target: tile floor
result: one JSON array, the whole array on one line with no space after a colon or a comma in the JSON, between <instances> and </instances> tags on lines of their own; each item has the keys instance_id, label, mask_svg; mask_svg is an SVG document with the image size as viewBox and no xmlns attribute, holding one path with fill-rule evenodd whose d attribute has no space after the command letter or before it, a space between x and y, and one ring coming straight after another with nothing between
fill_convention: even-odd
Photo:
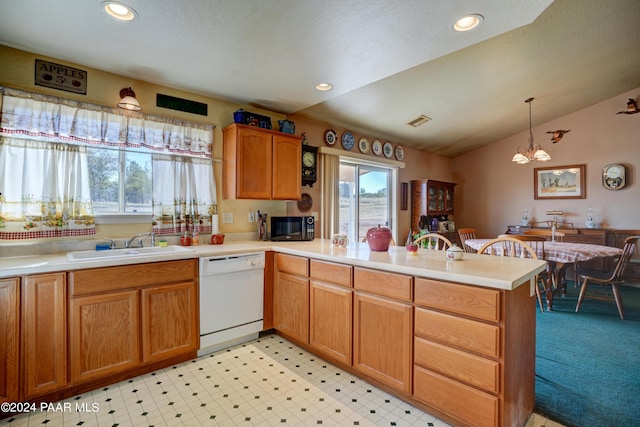
<instances>
[{"instance_id":1,"label":"tile floor","mask_svg":"<svg viewBox=\"0 0 640 427\"><path fill-rule=\"evenodd\" d=\"M375 426L427 426L442 427L448 424L370 385L358 378L305 351L277 335L267 335L258 339L148 374L134 378L52 404L48 408L1 420L0 427L105 426L115 427L144 426ZM534 413L526 427L556 427L561 426Z\"/></svg>"}]
</instances>

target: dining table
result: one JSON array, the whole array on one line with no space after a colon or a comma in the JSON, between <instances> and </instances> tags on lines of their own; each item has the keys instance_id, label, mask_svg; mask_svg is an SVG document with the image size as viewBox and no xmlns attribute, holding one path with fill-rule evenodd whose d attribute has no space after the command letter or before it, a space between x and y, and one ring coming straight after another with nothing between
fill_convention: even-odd
<instances>
[{"instance_id":1,"label":"dining table","mask_svg":"<svg viewBox=\"0 0 640 427\"><path fill-rule=\"evenodd\" d=\"M603 258L614 257L622 255L622 249L610 246L592 244L551 241L544 241L544 254L538 253L538 258L546 260L550 264L550 268L553 272L556 279L556 289L553 288L550 282L547 282L546 293L547 310L552 312L554 295L559 292L562 296L566 295L566 285L565 274L567 269L577 263L599 258ZM492 239L467 239L464 243L476 251Z\"/></svg>"}]
</instances>

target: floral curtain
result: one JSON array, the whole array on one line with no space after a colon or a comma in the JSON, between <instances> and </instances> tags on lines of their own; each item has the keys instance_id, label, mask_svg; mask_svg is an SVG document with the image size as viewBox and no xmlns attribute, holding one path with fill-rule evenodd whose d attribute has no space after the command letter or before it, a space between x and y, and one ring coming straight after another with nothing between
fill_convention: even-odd
<instances>
[{"instance_id":1,"label":"floral curtain","mask_svg":"<svg viewBox=\"0 0 640 427\"><path fill-rule=\"evenodd\" d=\"M211 231L211 214L216 208L212 161L213 126L190 123L178 120L132 112L56 97L2 87L2 111L0 123L0 239L17 239L95 234L95 226L91 204L86 146L94 145L124 149L143 149L176 157L172 162L161 158L153 176L154 210L159 212L158 218L173 217L171 226L165 226L154 219L153 228L163 233L182 231L195 222L201 231ZM172 186L167 185L167 176L173 176ZM173 164L171 175L167 163Z\"/></svg>"},{"instance_id":2,"label":"floral curtain","mask_svg":"<svg viewBox=\"0 0 640 427\"><path fill-rule=\"evenodd\" d=\"M160 155L153 155L152 165L154 181L153 190L153 231L159 234L181 233L188 232L217 232L217 207L215 195L215 185L210 161L196 158Z\"/></svg>"},{"instance_id":3,"label":"floral curtain","mask_svg":"<svg viewBox=\"0 0 640 427\"><path fill-rule=\"evenodd\" d=\"M2 191L0 198L0 238L9 240L54 237L77 236L95 234L95 225L90 197L89 180L85 147L5 137L0 137L0 180Z\"/></svg>"}]
</instances>

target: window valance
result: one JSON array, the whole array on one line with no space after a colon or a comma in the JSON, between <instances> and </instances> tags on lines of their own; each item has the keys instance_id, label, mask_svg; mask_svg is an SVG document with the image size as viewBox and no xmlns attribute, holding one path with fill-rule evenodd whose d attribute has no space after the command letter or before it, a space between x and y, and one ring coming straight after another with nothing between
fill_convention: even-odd
<instances>
[{"instance_id":1,"label":"window valance","mask_svg":"<svg viewBox=\"0 0 640 427\"><path fill-rule=\"evenodd\" d=\"M0 134L16 138L83 145L97 145L135 149L145 149L163 153L206 158L212 158L213 126L192 123L174 119L149 115L46 95L7 88L3 88L2 115L0 126Z\"/></svg>"}]
</instances>

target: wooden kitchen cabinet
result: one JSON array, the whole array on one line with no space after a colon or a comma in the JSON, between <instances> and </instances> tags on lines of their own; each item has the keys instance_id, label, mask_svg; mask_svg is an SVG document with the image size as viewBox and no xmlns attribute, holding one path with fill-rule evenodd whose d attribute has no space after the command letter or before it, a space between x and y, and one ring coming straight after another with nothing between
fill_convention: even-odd
<instances>
[{"instance_id":1,"label":"wooden kitchen cabinet","mask_svg":"<svg viewBox=\"0 0 640 427\"><path fill-rule=\"evenodd\" d=\"M19 400L19 333L20 329L19 320L19 314L20 308L19 299L20 291L18 278L9 278L0 280L0 339L3 344L0 348L0 402L15 402Z\"/></svg>"},{"instance_id":2,"label":"wooden kitchen cabinet","mask_svg":"<svg viewBox=\"0 0 640 427\"><path fill-rule=\"evenodd\" d=\"M149 365L159 366L156 362L162 361L181 360L196 356L199 337L199 329L197 299L197 259L140 264L73 271L69 273L70 308L69 313L69 362L72 384L76 385L99 379L106 379L117 374L124 374Z\"/></svg>"},{"instance_id":3,"label":"wooden kitchen cabinet","mask_svg":"<svg viewBox=\"0 0 640 427\"><path fill-rule=\"evenodd\" d=\"M70 300L69 330L70 334L70 350L69 355L72 384L79 384L99 378L104 378L130 370L140 365L139 306L138 290L127 290L102 294L78 297Z\"/></svg>"},{"instance_id":4,"label":"wooden kitchen cabinet","mask_svg":"<svg viewBox=\"0 0 640 427\"><path fill-rule=\"evenodd\" d=\"M197 290L194 280L187 282L148 288L142 290L142 359L144 363L154 362L191 351L197 351L199 335L198 328L199 323L197 305Z\"/></svg>"},{"instance_id":5,"label":"wooden kitchen cabinet","mask_svg":"<svg viewBox=\"0 0 640 427\"><path fill-rule=\"evenodd\" d=\"M498 290L420 278L415 278L415 296L413 398L433 409L434 414L454 420L454 424L493 427L525 424L534 407L535 355L535 304L532 304L528 286L522 285L511 291Z\"/></svg>"},{"instance_id":6,"label":"wooden kitchen cabinet","mask_svg":"<svg viewBox=\"0 0 640 427\"><path fill-rule=\"evenodd\" d=\"M329 361L335 361L347 365L351 365L352 359L352 330L353 308L352 267L346 265L310 259L310 303L309 342L310 347Z\"/></svg>"},{"instance_id":7,"label":"wooden kitchen cabinet","mask_svg":"<svg viewBox=\"0 0 640 427\"><path fill-rule=\"evenodd\" d=\"M28 276L24 279L22 293L22 367L24 374L24 397L27 399L65 388L67 384L67 293L66 272Z\"/></svg>"},{"instance_id":8,"label":"wooden kitchen cabinet","mask_svg":"<svg viewBox=\"0 0 640 427\"><path fill-rule=\"evenodd\" d=\"M307 258L277 253L275 257L275 274L273 294L273 304L274 328L287 337L305 345L309 343L309 262Z\"/></svg>"},{"instance_id":9,"label":"wooden kitchen cabinet","mask_svg":"<svg viewBox=\"0 0 640 427\"><path fill-rule=\"evenodd\" d=\"M413 311L411 300L413 277L354 267L354 279L353 364L354 369L394 389L407 395L411 393L413 337L412 327Z\"/></svg>"},{"instance_id":10,"label":"wooden kitchen cabinet","mask_svg":"<svg viewBox=\"0 0 640 427\"><path fill-rule=\"evenodd\" d=\"M223 197L227 199L248 199L297 200L301 199L302 185L302 143L299 137L284 133L235 123L223 129Z\"/></svg>"}]
</instances>

